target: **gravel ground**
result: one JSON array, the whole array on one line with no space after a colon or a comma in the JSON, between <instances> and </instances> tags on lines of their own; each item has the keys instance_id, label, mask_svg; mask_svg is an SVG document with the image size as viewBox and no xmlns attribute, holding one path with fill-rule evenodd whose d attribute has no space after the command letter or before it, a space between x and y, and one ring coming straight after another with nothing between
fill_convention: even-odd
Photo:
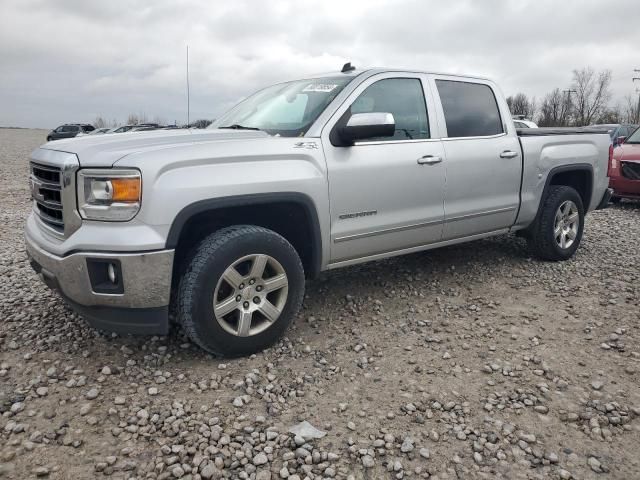
<instances>
[{"instance_id":1,"label":"gravel ground","mask_svg":"<svg viewBox=\"0 0 640 480\"><path fill-rule=\"evenodd\" d=\"M2 220L0 248L0 478L101 478L266 479L505 478L640 479L640 329L640 205L628 203L589 215L582 245L573 261L548 264L531 259L522 240L507 236L332 272L309 284L303 311L279 345L253 357L229 361L213 358L189 343L179 329L167 337L121 337L92 330L36 278L23 251L22 226L30 207L27 184L27 155L44 140L44 131L0 130ZM288 429L305 420L327 435L312 430L294 435Z\"/></svg>"}]
</instances>

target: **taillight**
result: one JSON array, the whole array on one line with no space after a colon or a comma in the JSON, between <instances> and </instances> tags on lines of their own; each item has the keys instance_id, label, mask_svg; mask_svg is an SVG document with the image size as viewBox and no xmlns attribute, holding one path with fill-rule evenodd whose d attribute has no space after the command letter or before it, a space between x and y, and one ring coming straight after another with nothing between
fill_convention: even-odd
<instances>
[{"instance_id":1,"label":"taillight","mask_svg":"<svg viewBox=\"0 0 640 480\"><path fill-rule=\"evenodd\" d=\"M609 150L608 173L606 174L610 177L612 176L613 172L617 167L617 162L615 158L614 160L614 149L613 144L610 144L609 149Z\"/></svg>"}]
</instances>

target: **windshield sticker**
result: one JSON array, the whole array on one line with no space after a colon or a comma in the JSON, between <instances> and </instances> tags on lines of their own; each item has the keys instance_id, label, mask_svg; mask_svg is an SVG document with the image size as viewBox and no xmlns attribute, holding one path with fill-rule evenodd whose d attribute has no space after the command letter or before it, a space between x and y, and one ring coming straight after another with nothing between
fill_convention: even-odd
<instances>
[{"instance_id":1,"label":"windshield sticker","mask_svg":"<svg viewBox=\"0 0 640 480\"><path fill-rule=\"evenodd\" d=\"M317 83L311 83L301 91L304 92L313 92L328 93L335 89L339 85L335 84Z\"/></svg>"}]
</instances>

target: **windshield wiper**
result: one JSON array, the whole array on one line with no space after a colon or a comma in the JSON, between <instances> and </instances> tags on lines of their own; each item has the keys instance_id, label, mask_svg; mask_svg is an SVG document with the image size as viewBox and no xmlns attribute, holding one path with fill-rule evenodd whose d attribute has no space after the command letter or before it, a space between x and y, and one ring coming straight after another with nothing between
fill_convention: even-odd
<instances>
[{"instance_id":1,"label":"windshield wiper","mask_svg":"<svg viewBox=\"0 0 640 480\"><path fill-rule=\"evenodd\" d=\"M260 131L260 129L255 127L253 127L245 126L237 124L231 124L233 125L217 127L220 129L228 129L247 130L251 130Z\"/></svg>"}]
</instances>

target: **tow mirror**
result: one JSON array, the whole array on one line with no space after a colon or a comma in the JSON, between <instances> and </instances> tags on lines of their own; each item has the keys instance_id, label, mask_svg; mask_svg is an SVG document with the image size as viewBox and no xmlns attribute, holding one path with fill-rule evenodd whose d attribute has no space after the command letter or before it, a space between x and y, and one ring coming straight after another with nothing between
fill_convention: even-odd
<instances>
[{"instance_id":1,"label":"tow mirror","mask_svg":"<svg viewBox=\"0 0 640 480\"><path fill-rule=\"evenodd\" d=\"M376 112L369 113L358 113L352 115L344 126L340 127L338 132L341 140L347 145L353 145L355 141L381 137L392 137L395 133L395 121L392 113Z\"/></svg>"}]
</instances>

